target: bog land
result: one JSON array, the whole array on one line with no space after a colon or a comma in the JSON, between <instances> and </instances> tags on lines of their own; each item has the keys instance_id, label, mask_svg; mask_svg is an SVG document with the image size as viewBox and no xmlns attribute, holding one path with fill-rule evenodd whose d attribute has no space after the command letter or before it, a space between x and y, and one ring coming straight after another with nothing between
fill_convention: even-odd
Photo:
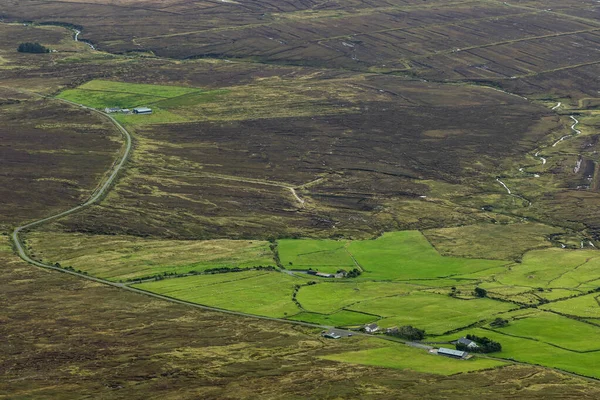
<instances>
[{"instance_id":1,"label":"bog land","mask_svg":"<svg viewBox=\"0 0 600 400\"><path fill-rule=\"evenodd\" d=\"M598 398L600 350L594 339L600 332L600 207L598 77L598 3L582 1L379 1L251 3L125 0L117 2L0 1L0 196L1 330L3 334L0 391L11 399L130 398L483 398L549 398ZM26 251L35 261L109 282L112 287L24 264L14 255L7 239L16 227L83 204L99 188L123 153L121 136L107 115L92 110L151 107L152 115L110 113L133 137L134 147L117 179L100 201L67 216L22 232ZM463 361L430 354L426 346L451 347L452 341L469 334L501 342L502 350ZM406 324L426 331L420 347L409 347L382 332ZM25 42L38 42L53 51L43 54L18 53L16 48ZM354 334L339 341L322 338L319 330L335 327ZM352 331L372 322L381 328L375 336ZM159 300L127 289L165 296Z\"/></svg>"}]
</instances>

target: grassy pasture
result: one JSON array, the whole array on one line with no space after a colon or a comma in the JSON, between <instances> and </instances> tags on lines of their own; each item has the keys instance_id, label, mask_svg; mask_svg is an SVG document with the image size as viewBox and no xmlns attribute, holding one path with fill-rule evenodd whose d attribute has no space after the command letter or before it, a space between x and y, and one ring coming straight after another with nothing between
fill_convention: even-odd
<instances>
[{"instance_id":1,"label":"grassy pasture","mask_svg":"<svg viewBox=\"0 0 600 400\"><path fill-rule=\"evenodd\" d=\"M514 304L500 302L488 299L481 299L465 300L453 298L446 295L422 292L415 292L407 295L368 300L346 307L350 310L376 314L385 318L380 321L380 326L387 327L399 325L412 325L421 329L425 329L427 334L439 335L451 330L469 325L483 319L492 318L495 314L515 308Z\"/></svg>"},{"instance_id":2,"label":"grassy pasture","mask_svg":"<svg viewBox=\"0 0 600 400\"><path fill-rule=\"evenodd\" d=\"M600 345L597 339L600 332L600 327L570 319L548 312L539 312L524 318L520 318L513 321L507 326L496 330L502 333L520 337L529 338L555 345L566 349L580 352L600 350ZM508 319L509 315L502 316Z\"/></svg>"},{"instance_id":3,"label":"grassy pasture","mask_svg":"<svg viewBox=\"0 0 600 400\"><path fill-rule=\"evenodd\" d=\"M313 269L323 271L323 267L333 267L333 269L338 269L342 268L346 269L355 267L351 257L345 249L349 241L324 240L296 239L285 239L278 241L278 249L281 261L284 267L291 269Z\"/></svg>"},{"instance_id":4,"label":"grassy pasture","mask_svg":"<svg viewBox=\"0 0 600 400\"><path fill-rule=\"evenodd\" d=\"M304 279L277 272L249 271L245 272L211 275L204 275L171 279L134 285L138 288L192 302L231 310L272 317L283 317L297 314L301 310L292 302L293 285L305 283Z\"/></svg>"},{"instance_id":5,"label":"grassy pasture","mask_svg":"<svg viewBox=\"0 0 600 400\"><path fill-rule=\"evenodd\" d=\"M481 271L503 265L503 261L443 257L437 252L419 231L402 231L386 233L375 240L355 241L351 242L348 249L365 271L364 278L387 280L403 280L444 277Z\"/></svg>"},{"instance_id":6,"label":"grassy pasture","mask_svg":"<svg viewBox=\"0 0 600 400\"><path fill-rule=\"evenodd\" d=\"M295 315L289 318L291 320L295 320L309 322L324 325L329 325L339 327L346 327L359 326L376 321L378 318L377 316L345 310L342 310L332 314L324 314L305 312Z\"/></svg>"},{"instance_id":7,"label":"grassy pasture","mask_svg":"<svg viewBox=\"0 0 600 400\"><path fill-rule=\"evenodd\" d=\"M147 105L161 101L193 93L200 92L200 89L175 86L127 83L101 80L93 80L73 89L66 90L60 93L58 97L91 107L98 108L113 107L130 108Z\"/></svg>"},{"instance_id":8,"label":"grassy pasture","mask_svg":"<svg viewBox=\"0 0 600 400\"><path fill-rule=\"evenodd\" d=\"M559 312L564 314L578 316L578 317L595 318L600 318L600 305L598 299L600 296L598 293L594 293L586 295L572 298L543 305L541 308Z\"/></svg>"},{"instance_id":9,"label":"grassy pasture","mask_svg":"<svg viewBox=\"0 0 600 400\"><path fill-rule=\"evenodd\" d=\"M505 274L497 276L497 280L506 285L519 285L533 287L554 288L575 287L586 281L596 280L600 276L594 266L598 265L600 253L590 250L566 250L553 248L549 249L528 252L523 258L522 263L513 265ZM587 262L592 264L586 266Z\"/></svg>"},{"instance_id":10,"label":"grassy pasture","mask_svg":"<svg viewBox=\"0 0 600 400\"><path fill-rule=\"evenodd\" d=\"M558 368L567 371L591 377L600 378L600 372L597 367L600 360L600 352L580 353L560 348L539 341L502 334L498 332L486 329L470 329L458 333L438 338L438 340L453 340L458 338L467 334L472 334L483 337L487 337L493 340L500 342L502 346L502 352L494 353L493 356L536 364L544 366Z\"/></svg>"},{"instance_id":11,"label":"grassy pasture","mask_svg":"<svg viewBox=\"0 0 600 400\"><path fill-rule=\"evenodd\" d=\"M64 266L70 266L87 272L91 275L111 280L123 280L143 277L164 273L186 273L192 271L201 271L211 268L249 267L275 265L268 241L227 240L187 241L143 238L131 236L94 235L54 233L50 234L40 233L28 234L28 240L42 258L52 263L57 262Z\"/></svg>"},{"instance_id":12,"label":"grassy pasture","mask_svg":"<svg viewBox=\"0 0 600 400\"><path fill-rule=\"evenodd\" d=\"M388 346L371 349L343 353L322 357L329 360L367 365L381 366L398 369L409 369L414 371L430 373L442 375L451 375L485 369L500 367L507 364L500 361L479 358L475 358L470 360L454 360L446 357L429 354L427 351L410 347L403 344L393 344Z\"/></svg>"},{"instance_id":13,"label":"grassy pasture","mask_svg":"<svg viewBox=\"0 0 600 400\"><path fill-rule=\"evenodd\" d=\"M321 313L332 313L343 308L362 301L385 297L407 294L416 288L409 285L385 282L341 282L329 283L325 282L314 285L302 287L297 294L297 299L306 310ZM378 314L374 309L368 313Z\"/></svg>"}]
</instances>

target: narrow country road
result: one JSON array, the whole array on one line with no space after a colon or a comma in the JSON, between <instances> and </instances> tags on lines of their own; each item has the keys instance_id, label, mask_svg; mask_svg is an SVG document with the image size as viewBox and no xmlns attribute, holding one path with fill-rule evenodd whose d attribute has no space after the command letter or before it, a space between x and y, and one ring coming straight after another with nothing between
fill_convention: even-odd
<instances>
[{"instance_id":1,"label":"narrow country road","mask_svg":"<svg viewBox=\"0 0 600 400\"><path fill-rule=\"evenodd\" d=\"M125 140L125 148L121 157L112 170L109 176L104 182L91 196L87 201L68 210L15 228L11 236L12 241L19 256L25 261L36 266L57 271L106 285L155 298L206 310L220 312L244 317L274 321L314 328L328 329L332 326L322 325L271 317L260 316L193 303L131 287L125 284L114 282L61 268L34 260L29 255L23 244L20 235L23 231L80 211L100 201L109 190L130 155L132 147L132 138L130 133L117 121L110 115L95 109L63 99L51 98L54 100L73 105L106 117L118 128ZM348 331L348 333L361 334L357 332ZM48 98L38 94L39 97Z\"/></svg>"}]
</instances>

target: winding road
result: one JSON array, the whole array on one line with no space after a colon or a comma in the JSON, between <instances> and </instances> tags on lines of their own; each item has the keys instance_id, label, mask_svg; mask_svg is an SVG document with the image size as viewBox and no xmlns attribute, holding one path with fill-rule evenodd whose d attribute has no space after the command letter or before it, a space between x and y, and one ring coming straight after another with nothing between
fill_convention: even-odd
<instances>
[{"instance_id":1,"label":"winding road","mask_svg":"<svg viewBox=\"0 0 600 400\"><path fill-rule=\"evenodd\" d=\"M114 282L90 276L86 274L64 269L32 259L25 248L20 235L23 231L83 210L97 203L106 195L131 154L132 146L132 136L121 124L108 114L86 106L62 99L47 97L36 93L37 97L58 101L90 111L109 119L121 133L125 140L125 146L122 156L114 166L108 178L95 190L87 201L68 210L29 223L15 228L11 236L12 242L20 258L28 263L42 268L49 269L117 288L159 299L194 307L200 309L245 317L279 322L313 328L330 329L331 326L322 325L271 317L261 316L193 303L131 287L123 283ZM359 334L363 333L347 330L348 333Z\"/></svg>"}]
</instances>

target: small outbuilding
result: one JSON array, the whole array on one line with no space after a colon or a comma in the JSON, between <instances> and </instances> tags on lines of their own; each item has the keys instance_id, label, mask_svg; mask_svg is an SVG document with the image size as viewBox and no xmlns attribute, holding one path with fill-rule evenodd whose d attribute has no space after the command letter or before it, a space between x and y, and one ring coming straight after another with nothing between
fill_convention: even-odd
<instances>
[{"instance_id":1,"label":"small outbuilding","mask_svg":"<svg viewBox=\"0 0 600 400\"><path fill-rule=\"evenodd\" d=\"M342 336L333 331L329 331L324 333L321 335L325 338L334 339L340 339L341 337Z\"/></svg>"},{"instance_id":2,"label":"small outbuilding","mask_svg":"<svg viewBox=\"0 0 600 400\"><path fill-rule=\"evenodd\" d=\"M441 355L453 358L460 359L464 359L468 354L467 352L456 350L445 348L439 348L437 352L438 355Z\"/></svg>"},{"instance_id":3,"label":"small outbuilding","mask_svg":"<svg viewBox=\"0 0 600 400\"><path fill-rule=\"evenodd\" d=\"M133 113L136 114L152 114L152 109L151 109L147 107L137 107L133 109Z\"/></svg>"},{"instance_id":4,"label":"small outbuilding","mask_svg":"<svg viewBox=\"0 0 600 400\"><path fill-rule=\"evenodd\" d=\"M363 330L367 333L374 333L378 331L379 330L379 326L376 324L374 323L363 326Z\"/></svg>"},{"instance_id":5,"label":"small outbuilding","mask_svg":"<svg viewBox=\"0 0 600 400\"><path fill-rule=\"evenodd\" d=\"M475 349L479 347L479 345L475 342L471 340L464 337L461 337L457 342L457 344L460 344L465 346L470 349Z\"/></svg>"}]
</instances>

